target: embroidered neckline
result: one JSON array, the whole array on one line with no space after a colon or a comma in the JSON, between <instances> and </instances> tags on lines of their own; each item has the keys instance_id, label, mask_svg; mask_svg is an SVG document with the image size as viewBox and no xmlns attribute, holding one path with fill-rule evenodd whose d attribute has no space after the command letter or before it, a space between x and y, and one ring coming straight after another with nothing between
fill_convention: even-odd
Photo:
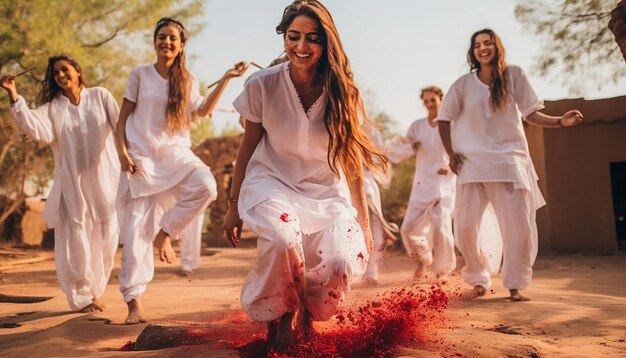
<instances>
[{"instance_id":1,"label":"embroidered neckline","mask_svg":"<svg viewBox=\"0 0 626 358\"><path fill-rule=\"evenodd\" d=\"M304 107L301 100L300 95L289 75L290 71L290 62L288 62L286 66L286 74L288 78L288 82L289 82L301 109L305 114L308 118L311 112L317 107L324 97L326 93L325 86L323 87L322 92L309 108L306 111Z\"/></svg>"}]
</instances>

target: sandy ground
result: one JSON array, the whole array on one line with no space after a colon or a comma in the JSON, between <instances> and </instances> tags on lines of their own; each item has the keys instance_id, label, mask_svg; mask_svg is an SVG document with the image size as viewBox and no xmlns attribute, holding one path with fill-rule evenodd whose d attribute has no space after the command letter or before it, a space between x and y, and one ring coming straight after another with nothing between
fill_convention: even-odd
<instances>
[{"instance_id":1,"label":"sandy ground","mask_svg":"<svg viewBox=\"0 0 626 358\"><path fill-rule=\"evenodd\" d=\"M433 344L408 344L395 350L395 356L442 357L626 357L626 254L585 257L581 255L539 257L535 266L535 276L530 288L523 292L532 298L531 302L513 303L506 300L508 291L503 288L499 276L494 280L494 292L473 301L454 300L446 312L449 328L441 328L438 333L445 346ZM134 341L147 324L128 326L122 324L126 314L126 307L118 290L119 252L110 285L101 300L108 306L104 313L84 314L69 312L65 297L57 285L52 253L29 250L2 249L0 253L0 295L55 296L44 302L28 304L0 303L0 357L202 357L237 356L238 352L227 345L190 346L140 352L123 352L118 350L129 341ZM255 255L253 248L207 250L201 266L191 278L180 277L177 266L157 263L155 279L143 297L144 308L151 322L215 323L232 332L263 333L263 326L249 322L240 309L238 298L243 280ZM380 286L376 288L355 287L343 307L353 306L384 291L410 283L414 267L403 255L386 252Z\"/></svg>"}]
</instances>

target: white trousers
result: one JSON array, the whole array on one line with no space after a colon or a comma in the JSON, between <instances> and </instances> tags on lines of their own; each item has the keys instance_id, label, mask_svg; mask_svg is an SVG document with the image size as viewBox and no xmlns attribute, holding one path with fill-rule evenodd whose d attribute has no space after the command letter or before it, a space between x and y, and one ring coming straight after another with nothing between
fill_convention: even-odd
<instances>
[{"instance_id":1,"label":"white trousers","mask_svg":"<svg viewBox=\"0 0 626 358\"><path fill-rule=\"evenodd\" d=\"M464 280L472 286L480 285L488 289L492 286L491 278L488 269L489 258L484 255L490 248L481 248L482 244L478 234L481 221L486 208L489 202L493 206L503 240L503 262L502 271L503 285L509 289L525 289L531 281L532 275L532 265L536 256L537 241L536 214L532 203L530 191L523 189L515 189L515 184L511 182L494 182L490 183L470 183L457 185L457 202L455 218L455 228L457 239L457 245L464 258L466 265L462 272Z\"/></svg>"},{"instance_id":2,"label":"white trousers","mask_svg":"<svg viewBox=\"0 0 626 358\"><path fill-rule=\"evenodd\" d=\"M170 235L171 239L177 239L183 229L205 210L209 203L217 197L216 181L208 169L200 168L193 171L173 187L163 192L153 195L135 198L130 197L130 191L126 191L122 199L123 213L121 220L120 238L123 244L122 257L122 264L119 276L120 289L126 302L130 302L145 292L147 284L152 280L154 272L154 258L153 241L160 228Z\"/></svg>"},{"instance_id":3,"label":"white trousers","mask_svg":"<svg viewBox=\"0 0 626 358\"><path fill-rule=\"evenodd\" d=\"M192 271L199 267L201 258L202 238L202 233L204 218L204 212L202 212L181 232L180 239L180 253L181 269L184 271Z\"/></svg>"},{"instance_id":4,"label":"white trousers","mask_svg":"<svg viewBox=\"0 0 626 358\"><path fill-rule=\"evenodd\" d=\"M328 320L335 314L337 306L349 290L351 283L361 278L367 265L368 255L362 231L356 220L341 221L324 230L306 235L301 234L300 221L287 198L280 197L267 200L255 206L242 215L242 219L258 236L257 246L258 256L242 288L241 301L243 308L252 319L259 322L267 322L275 320L288 312L295 312L303 303L308 307L314 320Z\"/></svg>"},{"instance_id":5,"label":"white trousers","mask_svg":"<svg viewBox=\"0 0 626 358\"><path fill-rule=\"evenodd\" d=\"M79 224L70 218L63 198L60 200L58 227L54 228L55 237L54 248L57 277L62 290L66 295L69 306L73 310L80 310L92 303L93 298L99 298L103 295L113 267L115 253L118 246L118 233L117 216L111 215L112 219L105 222L94 221L88 217L83 224Z\"/></svg>"},{"instance_id":6,"label":"white trousers","mask_svg":"<svg viewBox=\"0 0 626 358\"><path fill-rule=\"evenodd\" d=\"M382 246L384 242L384 234L382 224L377 216L370 210L368 210L369 214L370 227L371 227L374 243L373 251L370 255L364 277L371 278L377 280L379 276L379 265L381 261L382 257Z\"/></svg>"},{"instance_id":7,"label":"white trousers","mask_svg":"<svg viewBox=\"0 0 626 358\"><path fill-rule=\"evenodd\" d=\"M429 270L437 274L447 274L453 271L456 266L456 258L454 250L454 238L452 230L452 216L454 208L454 195L444 195L438 200L431 202L424 202L410 201L401 228L401 235L405 249L409 255L417 257L420 261L429 266Z\"/></svg>"}]
</instances>

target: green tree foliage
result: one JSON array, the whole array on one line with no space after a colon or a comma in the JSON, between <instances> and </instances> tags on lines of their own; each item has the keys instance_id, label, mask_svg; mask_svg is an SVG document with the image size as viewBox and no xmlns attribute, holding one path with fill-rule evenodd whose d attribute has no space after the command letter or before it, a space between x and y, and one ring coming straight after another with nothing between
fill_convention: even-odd
<instances>
[{"instance_id":1,"label":"green tree foliage","mask_svg":"<svg viewBox=\"0 0 626 358\"><path fill-rule=\"evenodd\" d=\"M165 16L175 17L181 20L192 35L200 30L201 24L191 22L203 13L203 0L135 0L131 1L117 0L76 0L72 1L24 0L0 0L0 14L3 20L0 24L0 74L11 74L32 66L37 66L36 70L17 79L18 92L32 105L45 71L48 57L64 52L70 53L81 65L88 86L103 86L110 90L120 100L130 71L137 64L153 60L152 32L157 20ZM0 95L0 193L16 205L0 206L0 224L25 199L24 186L26 181L45 185L51 176L52 163L50 150L22 136L14 125L8 110L9 104L4 91Z\"/></svg>"},{"instance_id":2,"label":"green tree foliage","mask_svg":"<svg viewBox=\"0 0 626 358\"><path fill-rule=\"evenodd\" d=\"M626 75L626 71L620 51L608 26L611 12L620 0L527 0L519 3L515 9L516 18L527 29L543 39L544 49L536 59L536 70L541 76L550 75L561 82L574 95L583 95L589 84L600 89L608 82L616 83ZM597 64L602 64L601 69Z\"/></svg>"}]
</instances>

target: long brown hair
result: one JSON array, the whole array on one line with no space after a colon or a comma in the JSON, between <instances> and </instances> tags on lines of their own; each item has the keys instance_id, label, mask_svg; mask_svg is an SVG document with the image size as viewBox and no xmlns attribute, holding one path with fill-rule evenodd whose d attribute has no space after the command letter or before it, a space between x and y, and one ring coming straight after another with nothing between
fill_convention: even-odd
<instances>
[{"instance_id":1,"label":"long brown hair","mask_svg":"<svg viewBox=\"0 0 626 358\"><path fill-rule=\"evenodd\" d=\"M349 62L344 50L331 14L318 0L297 0L285 8L281 22L276 28L277 33L285 36L288 28L297 16L303 15L316 21L321 32L324 51L320 59L318 69L319 73L324 80L328 99L325 111L324 120L329 139L327 159L332 172L339 177L338 163L342 166L347 177L353 180L356 167L362 165L361 156L368 167L386 169L386 160L371 141L360 125L359 114L366 115L360 93L354 81ZM380 160L374 160L373 156L377 156Z\"/></svg>"},{"instance_id":2,"label":"long brown hair","mask_svg":"<svg viewBox=\"0 0 626 358\"><path fill-rule=\"evenodd\" d=\"M496 53L492 62L493 69L490 84L490 101L491 107L495 110L504 108L509 101L508 84L508 79L505 74L507 66L505 60L505 50L500 38L492 29L483 29L474 33L471 38L469 49L467 55L467 60L470 67L470 71L480 71L480 64L474 53L474 46L477 36L481 34L486 34L490 36L494 44L496 51Z\"/></svg>"},{"instance_id":3,"label":"long brown hair","mask_svg":"<svg viewBox=\"0 0 626 358\"><path fill-rule=\"evenodd\" d=\"M81 66L72 58L70 54L66 53L59 54L61 55L49 57L46 71L44 79L40 85L40 89L35 101L37 106L40 106L53 100L62 90L55 81L54 76L54 65L59 61L63 60L68 62L80 74L79 79L79 85L84 87L84 77Z\"/></svg>"},{"instance_id":4,"label":"long brown hair","mask_svg":"<svg viewBox=\"0 0 626 358\"><path fill-rule=\"evenodd\" d=\"M168 132L173 133L189 127L190 119L190 114L187 109L189 100L191 82L189 73L186 67L184 50L183 46L174 61L168 72L168 99L166 109L166 118L168 125ZM161 28L169 26L175 26L179 31L181 43L184 45L189 37L183 25L178 21L172 18L164 17L159 20L154 31L153 39L156 43L157 36Z\"/></svg>"}]
</instances>

